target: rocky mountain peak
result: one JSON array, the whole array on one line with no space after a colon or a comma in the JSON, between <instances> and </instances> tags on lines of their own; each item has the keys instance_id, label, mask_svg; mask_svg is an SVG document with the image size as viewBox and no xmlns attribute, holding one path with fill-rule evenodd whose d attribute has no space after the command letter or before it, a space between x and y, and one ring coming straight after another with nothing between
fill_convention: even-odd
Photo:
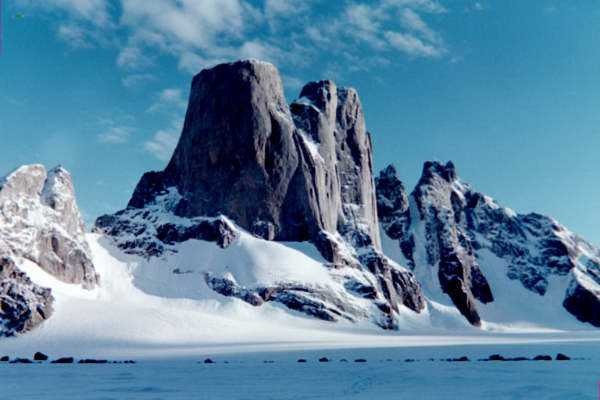
<instances>
[{"instance_id":1,"label":"rocky mountain peak","mask_svg":"<svg viewBox=\"0 0 600 400\"><path fill-rule=\"evenodd\" d=\"M335 113L337 108L338 90L334 82L330 80L324 80L320 81L308 82L302 89L300 93L300 97L297 103L306 103L305 99L312 105L328 116L335 117Z\"/></svg>"},{"instance_id":2,"label":"rocky mountain peak","mask_svg":"<svg viewBox=\"0 0 600 400\"><path fill-rule=\"evenodd\" d=\"M58 167L47 171L42 164L22 166L4 178L0 187L0 240L9 251L9 255L25 258L36 263L47 272L68 283L79 283L87 287L95 286L97 279L88 246L84 236L84 226L77 204L71 176L64 168Z\"/></svg>"},{"instance_id":3,"label":"rocky mountain peak","mask_svg":"<svg viewBox=\"0 0 600 400\"><path fill-rule=\"evenodd\" d=\"M311 241L331 265L337 268L355 268L368 275L370 297L378 302L387 327L395 326L394 317L402 304L418 312L424 308L424 301L414 277L401 267L394 264L382 254L372 169L372 148L359 97L355 89L337 87L332 81L310 82L302 89L299 99L287 106L278 71L272 64L247 60L220 65L203 71L194 77L182 134L171 160L164 171L145 173L136 188L128 208L114 215L98 218L96 228L113 236L126 251L151 256L173 249L173 243L193 238L210 238L226 246L235 239L236 229L218 220L221 216L257 236L268 240L287 241ZM186 220L186 224L164 227L165 213ZM138 232L136 241L130 241L133 231Z\"/></svg>"},{"instance_id":4,"label":"rocky mountain peak","mask_svg":"<svg viewBox=\"0 0 600 400\"><path fill-rule=\"evenodd\" d=\"M40 195L42 190L43 190L46 176L46 171L44 166L39 164L34 164L30 165L25 165L18 168L0 180L0 185L1 195L5 198L14 198L18 196L24 196L35 197Z\"/></svg>"},{"instance_id":5,"label":"rocky mountain peak","mask_svg":"<svg viewBox=\"0 0 600 400\"><path fill-rule=\"evenodd\" d=\"M409 204L409 200L407 192L401 180L398 178L396 169L393 165L389 165L383 169L375 180L377 195L377 206L379 218L382 224L392 223L395 218L403 214L408 210Z\"/></svg>"},{"instance_id":6,"label":"rocky mountain peak","mask_svg":"<svg viewBox=\"0 0 600 400\"><path fill-rule=\"evenodd\" d=\"M445 164L435 161L428 161L424 163L422 176L421 181L422 183L429 182L437 178L441 178L447 182L450 183L457 179L457 172L453 162L449 161Z\"/></svg>"},{"instance_id":7,"label":"rocky mountain peak","mask_svg":"<svg viewBox=\"0 0 600 400\"><path fill-rule=\"evenodd\" d=\"M33 263L57 279L67 283L80 284L87 289L94 287L98 282L90 251L84 235L84 226L77 204L71 175L63 167L57 167L47 171L43 165L36 164L19 167L0 181L0 335L13 335L33 328L51 315L53 298L49 289L44 289L32 282L25 272L18 267L25 263Z\"/></svg>"},{"instance_id":8,"label":"rocky mountain peak","mask_svg":"<svg viewBox=\"0 0 600 400\"><path fill-rule=\"evenodd\" d=\"M60 165L48 171L46 180L41 195L41 199L43 203L54 210L62 221L64 229L75 237L82 237L85 233L85 227L76 200L76 196L71 174Z\"/></svg>"},{"instance_id":9,"label":"rocky mountain peak","mask_svg":"<svg viewBox=\"0 0 600 400\"><path fill-rule=\"evenodd\" d=\"M183 132L170 162L164 171L147 173L140 181L129 204L130 208L143 208L170 187L176 188L182 199L173 210L176 215L189 217L226 215L245 229L270 240L316 240L321 231L335 233L360 227L376 248L380 248L377 216L372 173L372 151L358 94L352 89L339 88L331 81L311 82L302 89L300 98L289 107L286 103L278 70L271 64L250 59L221 65L203 71L194 77Z\"/></svg>"},{"instance_id":10,"label":"rocky mountain peak","mask_svg":"<svg viewBox=\"0 0 600 400\"><path fill-rule=\"evenodd\" d=\"M442 290L470 323L480 325L481 311L486 309L485 305L496 302L494 285L488 281L485 271L502 268L506 280L520 282L524 290L544 297L553 283L567 275L571 282L564 296L563 307L578 319L600 326L600 317L600 255L599 251L549 217L534 213L522 215L500 205L490 197L475 191L459 179L453 163L426 162L420 180L411 194L408 209L403 201L392 202L397 197L389 193L402 193L401 185L393 178L393 170L389 168L382 172L377 181L378 205L384 230L390 238L397 240L403 256L402 262L409 266L422 279L435 274ZM494 306L499 309L507 304Z\"/></svg>"}]
</instances>

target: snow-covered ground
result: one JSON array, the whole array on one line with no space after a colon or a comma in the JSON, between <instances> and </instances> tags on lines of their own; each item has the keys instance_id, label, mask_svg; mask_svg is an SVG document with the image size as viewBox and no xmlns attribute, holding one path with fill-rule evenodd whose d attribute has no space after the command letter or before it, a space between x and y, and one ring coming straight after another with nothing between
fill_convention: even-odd
<instances>
[{"instance_id":1,"label":"snow-covered ground","mask_svg":"<svg viewBox=\"0 0 600 400\"><path fill-rule=\"evenodd\" d=\"M416 314L408 311L404 314L400 332L384 331L369 323L353 324L348 322L332 323L315 320L271 303L256 308L240 300L221 296L209 289L204 282L203 273L207 271L220 274L231 272L240 285L250 285L254 282L277 282L281 277L302 282L315 281L335 289L338 284L326 271L316 251L308 244L268 242L245 234L233 245L224 250L209 242L189 241L181 245L177 254L147 261L123 254L100 235L89 234L88 238L97 270L101 277L101 286L91 291L60 282L30 262L23 267L35 283L52 288L56 299L54 315L37 329L19 337L0 340L0 355L27 356L38 350L54 356L64 355L112 358L176 358L209 354L346 348L428 346L534 343L556 341L577 341L584 342L600 340L600 333L582 324L576 324L577 330L551 329L541 322L551 320L551 315L541 314L539 324L496 324L486 331L470 327L448 302L429 301L427 312ZM484 316L506 315L501 311L486 305ZM498 307L502 307L502 295L498 296ZM491 277L494 271L485 271Z\"/></svg>"},{"instance_id":2,"label":"snow-covered ground","mask_svg":"<svg viewBox=\"0 0 600 400\"><path fill-rule=\"evenodd\" d=\"M133 365L55 365L45 364L23 365L0 365L1 398L25 400L62 400L183 399L237 400L260 399L289 400L342 399L395 400L399 399L450 400L483 399L590 400L597 399L600 364L600 347L596 345L574 344L506 345L324 350L213 356L216 364L199 364L203 357L174 360L143 360ZM574 357L586 357L582 360L560 361L480 362L476 360L497 353L507 356L533 356L537 354L554 354L562 352ZM468 356L471 362L444 362L440 358ZM321 363L316 360L321 357L328 357L332 362ZM354 363L357 358L367 359L366 363ZM305 358L307 363L297 363L298 358ZM405 362L406 358L413 358L415 362Z\"/></svg>"}]
</instances>

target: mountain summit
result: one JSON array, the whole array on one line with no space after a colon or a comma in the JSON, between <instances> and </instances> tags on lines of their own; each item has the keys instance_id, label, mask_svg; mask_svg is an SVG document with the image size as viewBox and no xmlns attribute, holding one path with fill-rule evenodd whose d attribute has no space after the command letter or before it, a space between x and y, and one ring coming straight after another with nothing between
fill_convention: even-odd
<instances>
[{"instance_id":1,"label":"mountain summit","mask_svg":"<svg viewBox=\"0 0 600 400\"><path fill-rule=\"evenodd\" d=\"M272 64L248 59L204 70L194 77L182 135L165 170L143 174L125 210L97 218L93 233L85 235L69 173L60 166L49 171L39 164L21 167L0 181L0 335L12 336L32 329L51 316L58 321L43 331L62 335L76 324L81 332L108 330L125 340L150 338L140 327L162 327L151 340L168 332L184 339L210 334L203 326L207 320L215 336L233 320L242 331L253 318L260 329L281 323L331 329L323 321L347 325L370 323L385 329L436 330L481 328L487 330L576 329L600 327L600 251L551 218L537 214L518 214L462 182L453 163L425 162L418 185L409 193L390 165L374 180L371 141L357 92L326 80L306 84L293 104L286 104L278 71ZM127 317L134 322L120 326Z\"/></svg>"},{"instance_id":2,"label":"mountain summit","mask_svg":"<svg viewBox=\"0 0 600 400\"><path fill-rule=\"evenodd\" d=\"M289 307L328 319L337 319L340 314L354 321L368 315L385 328L394 328L399 307L407 307L417 313L424 309L424 301L418 284L412 274L383 255L381 251L372 166L372 149L359 98L354 89L337 88L332 81L311 82L302 89L301 97L289 107L286 103L279 73L273 65L255 60L247 60L215 66L194 76L183 132L170 162L164 171L146 173L137 186L127 209L115 215L98 218L97 229L115 237L121 248L134 253L149 255L162 253L170 244L193 238L211 238L223 246L230 244L240 228L266 240L293 242L311 241L344 285L342 291L333 297L321 288L298 286L286 281L276 288L234 288L220 277L208 277L206 282L223 295L235 294L256 304L272 300L281 302ZM199 218L207 218L193 227L163 223L164 212L189 222ZM351 298L367 299L375 306L374 310L352 311ZM152 232L144 242L129 235L136 230L140 232ZM132 227L132 221L140 221L140 214L145 225Z\"/></svg>"},{"instance_id":3,"label":"mountain summit","mask_svg":"<svg viewBox=\"0 0 600 400\"><path fill-rule=\"evenodd\" d=\"M84 226L76 202L75 194L70 174L63 167L57 167L48 171L41 165L24 165L0 180L0 335L10 336L32 329L52 314L54 299L50 289L41 287L32 281L26 271L33 271L37 268L65 283L77 284L89 289L95 287L100 279L96 274L89 248L84 235Z\"/></svg>"},{"instance_id":4,"label":"mountain summit","mask_svg":"<svg viewBox=\"0 0 600 400\"><path fill-rule=\"evenodd\" d=\"M422 176L413 192L408 196L392 165L381 172L377 180L378 205L383 229L401 251L396 260L411 269L425 287L429 298L439 298L440 288L471 324L480 325L482 320L504 322L521 318L528 322L547 316L547 321L539 320L540 324L557 322L565 317L560 317L562 307L581 321L600 327L600 251L551 218L535 213L521 215L501 206L488 196L475 191L458 177L455 166L451 163L426 162L424 166Z\"/></svg>"}]
</instances>

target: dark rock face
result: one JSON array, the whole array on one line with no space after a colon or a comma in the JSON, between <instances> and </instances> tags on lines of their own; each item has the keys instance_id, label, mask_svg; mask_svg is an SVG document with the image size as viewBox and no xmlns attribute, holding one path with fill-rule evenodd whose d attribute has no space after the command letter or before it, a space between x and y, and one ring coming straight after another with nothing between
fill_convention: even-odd
<instances>
[{"instance_id":1,"label":"dark rock face","mask_svg":"<svg viewBox=\"0 0 600 400\"><path fill-rule=\"evenodd\" d=\"M276 70L271 64L258 62L243 62L231 64L223 64L194 76L186 119L180 141L164 174L166 181L173 182L183 197L177 209L177 214L186 217L226 215L250 231L256 225L273 224L277 239L290 239L290 234L284 229L291 221L284 220L281 215L287 191L298 163L298 156L294 144L294 125L283 95L282 85Z\"/></svg>"},{"instance_id":2,"label":"dark rock face","mask_svg":"<svg viewBox=\"0 0 600 400\"><path fill-rule=\"evenodd\" d=\"M481 321L476 301L487 303L494 301L493 291L479 265L489 259L486 255L490 253L505 264L507 277L521 282L524 288L542 296L546 293L550 277L571 275L571 282L563 304L566 309L580 320L600 327L600 252L550 218L537 214L521 215L499 205L489 197L474 191L458 178L454 165L450 162L444 165L436 162L426 162L422 176L411 196L407 195L392 166L385 169L376 181L381 222L385 232L390 238L398 240L404 263L415 271L436 268L440 286L459 310L471 324L478 325ZM424 254L416 257L417 248Z\"/></svg>"},{"instance_id":3,"label":"dark rock face","mask_svg":"<svg viewBox=\"0 0 600 400\"><path fill-rule=\"evenodd\" d=\"M17 358L9 362L12 364L32 364L33 362L32 360L25 358Z\"/></svg>"},{"instance_id":4,"label":"dark rock face","mask_svg":"<svg viewBox=\"0 0 600 400\"><path fill-rule=\"evenodd\" d=\"M78 361L78 364L107 364L108 362L108 360L104 359L82 359Z\"/></svg>"},{"instance_id":5,"label":"dark rock face","mask_svg":"<svg viewBox=\"0 0 600 400\"><path fill-rule=\"evenodd\" d=\"M412 226L422 224L424 228L427 253L427 261L429 265L438 267L438 278L442 289L450 298L458 309L472 325L480 325L480 317L476 309L475 298L484 303L493 301L492 292L477 263L473 248L464 232L459 226L464 199L460 198L453 190L453 183L456 179L456 173L452 162L445 165L427 162L424 167L422 177L411 195L415 212L411 212L407 196L402 184L395 175L395 168L389 167L381 173L377 181L379 208L382 212L382 224L390 237L401 241L400 246L409 265L416 268L413 253L414 244L417 239L410 231ZM411 220L415 216L419 220Z\"/></svg>"},{"instance_id":6,"label":"dark rock face","mask_svg":"<svg viewBox=\"0 0 600 400\"><path fill-rule=\"evenodd\" d=\"M170 162L164 171L147 173L142 177L126 209L114 215L98 218L96 229L109 235L126 252L152 257L173 250L173 244L195 238L214 241L226 248L237 236L223 215L240 227L263 239L283 241L312 241L333 269L359 269L360 279L344 274L350 294L372 300L376 306L376 322L387 328L395 328L397 313L402 305L418 313L426 306L420 287L412 274L382 255L372 168L372 149L359 98L354 89L338 88L330 81L311 82L303 88L299 99L289 107L286 103L279 74L273 65L259 61L247 60L218 66L201 72L194 77L182 135ZM294 286L240 288L225 279L210 277L205 281L214 290L224 295L239 298L254 305L274 300L292 309L326 320L364 318L364 312L356 310L341 298L329 295L321 288ZM171 220L187 221L178 225Z\"/></svg>"},{"instance_id":7,"label":"dark rock face","mask_svg":"<svg viewBox=\"0 0 600 400\"><path fill-rule=\"evenodd\" d=\"M580 321L589 323L597 327L600 327L600 291L599 289L588 284L589 285L582 284L581 281L585 281L585 277L581 277L580 279L574 279L567 291L567 293L563 303L563 306Z\"/></svg>"},{"instance_id":8,"label":"dark rock face","mask_svg":"<svg viewBox=\"0 0 600 400\"><path fill-rule=\"evenodd\" d=\"M53 364L71 364L74 362L74 358L72 357L62 357L50 362Z\"/></svg>"},{"instance_id":9,"label":"dark rock face","mask_svg":"<svg viewBox=\"0 0 600 400\"><path fill-rule=\"evenodd\" d=\"M409 208L409 200L407 192L403 184L398 178L396 168L392 165L389 166L382 170L377 178L375 178L378 216L382 224L386 225L386 231L391 238L395 239L399 239L403 234L404 227L408 225L410 216L406 213Z\"/></svg>"},{"instance_id":10,"label":"dark rock face","mask_svg":"<svg viewBox=\"0 0 600 400\"><path fill-rule=\"evenodd\" d=\"M28 278L26 274L19 270L12 259L4 257L0 259L0 336L12 336L32 329L41 323L51 315L52 311L52 307L54 299L50 290L36 285Z\"/></svg>"},{"instance_id":11,"label":"dark rock face","mask_svg":"<svg viewBox=\"0 0 600 400\"><path fill-rule=\"evenodd\" d=\"M34 355L33 359L36 361L44 361L48 360L48 356L43 353L39 352L36 352Z\"/></svg>"},{"instance_id":12,"label":"dark rock face","mask_svg":"<svg viewBox=\"0 0 600 400\"><path fill-rule=\"evenodd\" d=\"M272 64L254 61L241 61L201 71L193 80L189 105L181 138L170 162L164 172L149 172L142 177L129 204L129 208L145 208L170 188L176 188L181 198L172 211L178 216L189 217L226 215L241 227L269 240L295 241L314 240L321 231L345 233L361 225L377 250L380 246L372 172L372 151L358 95L353 89L339 89L330 81L308 83L301 93L301 99L290 106L286 104L278 72Z\"/></svg>"}]
</instances>

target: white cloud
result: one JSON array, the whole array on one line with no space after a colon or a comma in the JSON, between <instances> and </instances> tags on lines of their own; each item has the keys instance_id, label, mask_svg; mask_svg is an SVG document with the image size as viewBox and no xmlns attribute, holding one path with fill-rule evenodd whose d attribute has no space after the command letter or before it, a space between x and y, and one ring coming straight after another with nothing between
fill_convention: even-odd
<instances>
[{"instance_id":1,"label":"white cloud","mask_svg":"<svg viewBox=\"0 0 600 400\"><path fill-rule=\"evenodd\" d=\"M404 27L409 30L421 35L429 41L434 43L440 41L439 35L430 28L416 12L410 9L406 9L401 12L401 22Z\"/></svg>"},{"instance_id":2,"label":"white cloud","mask_svg":"<svg viewBox=\"0 0 600 400\"><path fill-rule=\"evenodd\" d=\"M56 30L57 36L62 40L74 48L88 48L98 45L108 45L112 39L110 33L115 29L115 24L111 17L111 11L113 3L105 0L16 0L17 5L28 11L41 10L46 13L58 12L61 21L57 24Z\"/></svg>"},{"instance_id":3,"label":"white cloud","mask_svg":"<svg viewBox=\"0 0 600 400\"><path fill-rule=\"evenodd\" d=\"M152 62L149 56L142 51L139 47L133 45L131 46L126 46L121 49L117 58L117 65L125 69L138 69L150 66Z\"/></svg>"},{"instance_id":4,"label":"white cloud","mask_svg":"<svg viewBox=\"0 0 600 400\"><path fill-rule=\"evenodd\" d=\"M164 161L168 161L171 157L176 146L180 135L179 124L174 124L170 128L157 131L152 138L152 139L144 143L144 150L159 160Z\"/></svg>"},{"instance_id":5,"label":"white cloud","mask_svg":"<svg viewBox=\"0 0 600 400\"><path fill-rule=\"evenodd\" d=\"M441 50L429 44L425 43L420 39L410 34L389 31L384 34L391 46L413 57L438 57L442 54Z\"/></svg>"},{"instance_id":6,"label":"white cloud","mask_svg":"<svg viewBox=\"0 0 600 400\"><path fill-rule=\"evenodd\" d=\"M135 73L124 76L121 80L121 83L128 88L134 88L142 85L155 79L154 75L147 73Z\"/></svg>"},{"instance_id":7,"label":"white cloud","mask_svg":"<svg viewBox=\"0 0 600 400\"><path fill-rule=\"evenodd\" d=\"M287 15L294 14L298 12L298 8L303 7L303 4L299 4L299 2L292 0L265 0L265 5L264 7L266 15L275 16L282 15Z\"/></svg>"},{"instance_id":8,"label":"white cloud","mask_svg":"<svg viewBox=\"0 0 600 400\"><path fill-rule=\"evenodd\" d=\"M437 0L381 0L381 6L389 8L410 8L419 11L430 13L443 13L447 11L445 7Z\"/></svg>"},{"instance_id":9,"label":"white cloud","mask_svg":"<svg viewBox=\"0 0 600 400\"><path fill-rule=\"evenodd\" d=\"M182 90L175 88L166 88L161 91L157 96L156 101L148 108L148 112L167 111L171 112L184 110L187 104L186 100L184 98Z\"/></svg>"},{"instance_id":10,"label":"white cloud","mask_svg":"<svg viewBox=\"0 0 600 400\"><path fill-rule=\"evenodd\" d=\"M46 0L42 1L34 0L21 0L18 2L22 5L32 7L32 6L41 7L48 9L57 8L65 12L76 19L85 20L97 26L105 27L110 24L110 3L105 0Z\"/></svg>"},{"instance_id":11,"label":"white cloud","mask_svg":"<svg viewBox=\"0 0 600 400\"><path fill-rule=\"evenodd\" d=\"M192 73L221 62L239 58L261 58L298 73L298 69L320 61L322 70L334 68L333 63L339 64L340 70L356 69L355 60L365 60L365 52L380 65L393 62L400 52L410 57L439 58L449 53L441 34L428 23L428 15L446 13L446 8L437 0L356 0L339 2L280 0L61 0L36 1L32 0L18 0L48 10L55 9L69 16L60 23L59 36L76 47L88 47L103 40L118 49L117 65L127 74L122 80L125 86L134 87L150 80L158 57L165 56L174 58L180 70Z\"/></svg>"},{"instance_id":12,"label":"white cloud","mask_svg":"<svg viewBox=\"0 0 600 400\"><path fill-rule=\"evenodd\" d=\"M134 131L133 127L125 126L110 126L103 132L97 135L99 142L107 144L122 144L127 142Z\"/></svg>"},{"instance_id":13,"label":"white cloud","mask_svg":"<svg viewBox=\"0 0 600 400\"><path fill-rule=\"evenodd\" d=\"M58 36L63 40L71 44L72 47L81 48L86 48L93 47L88 37L87 31L82 27L75 24L65 24L58 27Z\"/></svg>"},{"instance_id":14,"label":"white cloud","mask_svg":"<svg viewBox=\"0 0 600 400\"><path fill-rule=\"evenodd\" d=\"M213 50L223 36L240 37L243 33L245 17L243 3L239 0L155 0L151 1L143 0L122 0L123 13L121 19L123 26L132 30L134 39L140 46L148 45L152 46L159 44L166 52L180 53L182 49L191 48L207 50Z\"/></svg>"}]
</instances>

